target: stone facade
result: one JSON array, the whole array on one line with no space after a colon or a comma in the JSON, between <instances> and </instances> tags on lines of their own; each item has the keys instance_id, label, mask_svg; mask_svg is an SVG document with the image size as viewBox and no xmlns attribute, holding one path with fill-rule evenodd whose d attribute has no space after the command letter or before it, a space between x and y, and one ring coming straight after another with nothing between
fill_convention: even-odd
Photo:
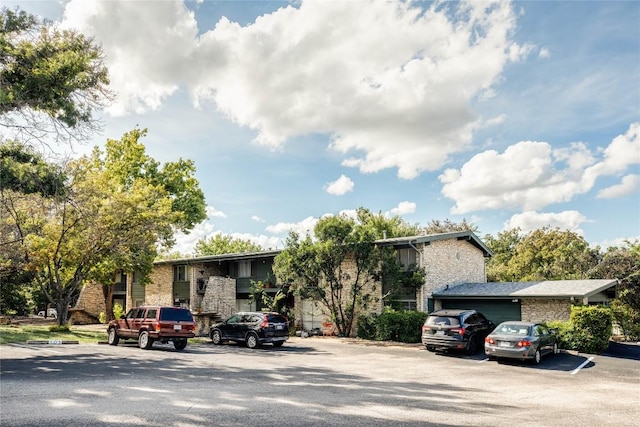
<instances>
[{"instance_id":1,"label":"stone facade","mask_svg":"<svg viewBox=\"0 0 640 427\"><path fill-rule=\"evenodd\" d=\"M486 282L485 260L482 251L465 241L451 239L447 240L434 241L420 248L421 266L425 268L426 274L425 283L421 291L422 297L419 301L418 310L428 312L428 301L432 296L433 292L446 286L464 283L482 283Z\"/></svg>"},{"instance_id":2,"label":"stone facade","mask_svg":"<svg viewBox=\"0 0 640 427\"><path fill-rule=\"evenodd\" d=\"M145 290L145 304L152 305L173 305L173 266L170 264L163 264L154 266L150 276L151 282L146 285ZM127 305L131 303L130 299L130 295L128 295ZM129 285L127 289L131 289Z\"/></svg>"},{"instance_id":3,"label":"stone facade","mask_svg":"<svg viewBox=\"0 0 640 427\"><path fill-rule=\"evenodd\" d=\"M102 285L92 282L83 286L75 306L70 311L71 315L70 319L70 323L75 324L86 324L97 323L100 313L104 313L106 310L104 301L104 297L102 289Z\"/></svg>"},{"instance_id":4,"label":"stone facade","mask_svg":"<svg viewBox=\"0 0 640 427\"><path fill-rule=\"evenodd\" d=\"M570 319L571 309L572 304L569 300L563 299L521 299L521 319L524 321L537 322L560 321L566 321Z\"/></svg>"}]
</instances>

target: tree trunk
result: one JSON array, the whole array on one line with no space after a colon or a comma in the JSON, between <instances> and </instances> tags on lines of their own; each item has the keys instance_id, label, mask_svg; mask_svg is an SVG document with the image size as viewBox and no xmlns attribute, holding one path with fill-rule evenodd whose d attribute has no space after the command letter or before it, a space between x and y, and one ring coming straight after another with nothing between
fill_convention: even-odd
<instances>
[{"instance_id":1,"label":"tree trunk","mask_svg":"<svg viewBox=\"0 0 640 427\"><path fill-rule=\"evenodd\" d=\"M107 285L102 284L102 288L104 297L105 307L105 324L115 319L113 312L113 300L114 286L113 284Z\"/></svg>"}]
</instances>

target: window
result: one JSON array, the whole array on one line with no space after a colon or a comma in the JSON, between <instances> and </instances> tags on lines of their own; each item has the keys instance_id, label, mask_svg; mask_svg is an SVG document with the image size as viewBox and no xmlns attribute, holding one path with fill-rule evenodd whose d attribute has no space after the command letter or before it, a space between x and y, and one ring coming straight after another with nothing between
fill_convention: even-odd
<instances>
[{"instance_id":1,"label":"window","mask_svg":"<svg viewBox=\"0 0 640 427\"><path fill-rule=\"evenodd\" d=\"M238 264L238 277L240 278L244 278L251 277L251 261L239 261Z\"/></svg>"},{"instance_id":2,"label":"window","mask_svg":"<svg viewBox=\"0 0 640 427\"><path fill-rule=\"evenodd\" d=\"M187 266L185 265L177 265L175 266L174 267L174 282L186 282L187 280Z\"/></svg>"},{"instance_id":3,"label":"window","mask_svg":"<svg viewBox=\"0 0 640 427\"><path fill-rule=\"evenodd\" d=\"M406 268L410 267L412 265L417 265L416 251L412 248L407 248L403 249L397 249L397 258L399 263Z\"/></svg>"},{"instance_id":4,"label":"window","mask_svg":"<svg viewBox=\"0 0 640 427\"><path fill-rule=\"evenodd\" d=\"M155 319L156 315L156 309L149 309L148 311L147 309L146 318L149 319Z\"/></svg>"}]
</instances>

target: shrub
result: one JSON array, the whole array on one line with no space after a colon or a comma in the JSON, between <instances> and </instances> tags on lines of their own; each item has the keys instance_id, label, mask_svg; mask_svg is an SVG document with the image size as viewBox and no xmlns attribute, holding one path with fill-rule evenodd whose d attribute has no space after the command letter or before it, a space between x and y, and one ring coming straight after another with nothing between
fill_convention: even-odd
<instances>
[{"instance_id":1,"label":"shrub","mask_svg":"<svg viewBox=\"0 0 640 427\"><path fill-rule=\"evenodd\" d=\"M375 339L376 329L376 322L377 314L371 314L367 315L359 316L357 323L357 337L362 339L373 340Z\"/></svg>"},{"instance_id":2,"label":"shrub","mask_svg":"<svg viewBox=\"0 0 640 427\"><path fill-rule=\"evenodd\" d=\"M70 329L68 325L53 325L48 328L50 332L61 332L66 333L70 332Z\"/></svg>"},{"instance_id":3,"label":"shrub","mask_svg":"<svg viewBox=\"0 0 640 427\"><path fill-rule=\"evenodd\" d=\"M630 341L635 341L640 340L640 312L618 300L614 300L611 304L612 315L616 325L620 328L625 340Z\"/></svg>"},{"instance_id":4,"label":"shrub","mask_svg":"<svg viewBox=\"0 0 640 427\"><path fill-rule=\"evenodd\" d=\"M115 319L119 319L124 313L124 309L121 304L117 303L116 302L113 306L113 311L114 317ZM106 314L103 312L101 312L98 318L99 322L103 324L106 323Z\"/></svg>"},{"instance_id":5,"label":"shrub","mask_svg":"<svg viewBox=\"0 0 640 427\"><path fill-rule=\"evenodd\" d=\"M612 314L609 308L597 306L573 306L571 312L570 322L549 322L546 326L556 330L559 340L559 347L566 349L575 350L586 353L600 353L608 348L612 330Z\"/></svg>"},{"instance_id":6,"label":"shrub","mask_svg":"<svg viewBox=\"0 0 640 427\"><path fill-rule=\"evenodd\" d=\"M409 310L396 311L387 307L384 312L378 316L374 315L360 316L358 320L358 337L365 339L372 339L380 341L387 341L389 340L408 343L416 343L421 341L421 328L428 315L427 313Z\"/></svg>"}]
</instances>

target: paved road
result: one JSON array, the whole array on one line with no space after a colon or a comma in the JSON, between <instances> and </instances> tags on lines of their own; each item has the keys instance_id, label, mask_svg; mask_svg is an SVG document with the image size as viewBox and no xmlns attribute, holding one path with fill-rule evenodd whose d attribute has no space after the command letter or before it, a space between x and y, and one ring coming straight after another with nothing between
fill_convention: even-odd
<instances>
[{"instance_id":1,"label":"paved road","mask_svg":"<svg viewBox=\"0 0 640 427\"><path fill-rule=\"evenodd\" d=\"M512 362L499 363L488 361L482 356L454 356L429 353L420 346L370 345L342 339L314 337L309 339L293 338L283 347L252 350L236 345L214 346L210 344L191 345L183 352L176 352L171 345L154 345L153 349L144 351L131 344L115 346L95 345L0 346L0 426L399 426L422 425L455 426L636 426L640 415L640 362L633 357L563 354L545 359L539 367Z\"/></svg>"}]
</instances>

